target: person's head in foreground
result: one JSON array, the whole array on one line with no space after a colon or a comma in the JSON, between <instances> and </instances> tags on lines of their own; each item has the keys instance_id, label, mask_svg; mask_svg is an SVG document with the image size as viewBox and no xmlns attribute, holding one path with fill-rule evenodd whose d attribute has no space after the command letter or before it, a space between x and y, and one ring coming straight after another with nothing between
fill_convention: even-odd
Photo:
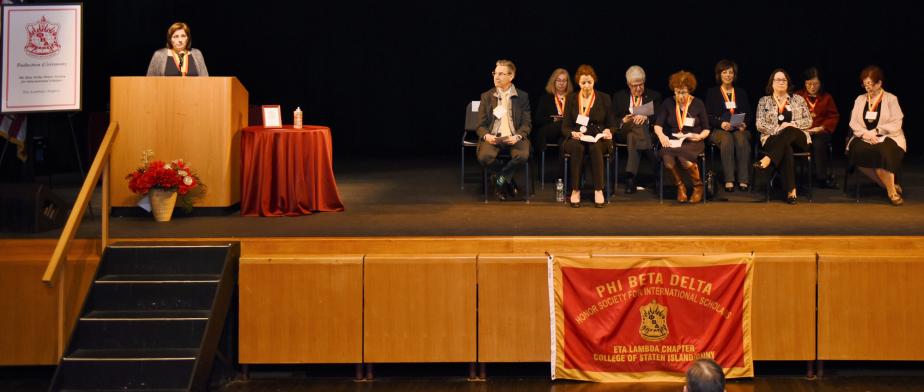
<instances>
[{"instance_id":1,"label":"person's head in foreground","mask_svg":"<svg viewBox=\"0 0 924 392\"><path fill-rule=\"evenodd\" d=\"M701 358L693 362L688 369L686 373L686 384L684 388L684 392L723 392L725 389L725 379L723 370L713 359Z\"/></svg>"}]
</instances>

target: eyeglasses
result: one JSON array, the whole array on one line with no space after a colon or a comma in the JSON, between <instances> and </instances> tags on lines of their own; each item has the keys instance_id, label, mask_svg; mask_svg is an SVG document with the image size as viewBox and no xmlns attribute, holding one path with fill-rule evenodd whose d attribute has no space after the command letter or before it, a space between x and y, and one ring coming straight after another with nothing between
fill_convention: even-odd
<instances>
[{"instance_id":1,"label":"eyeglasses","mask_svg":"<svg viewBox=\"0 0 924 392\"><path fill-rule=\"evenodd\" d=\"M788 79L782 78L783 79L779 78L774 78L773 81L776 82L788 82Z\"/></svg>"},{"instance_id":2,"label":"eyeglasses","mask_svg":"<svg viewBox=\"0 0 924 392\"><path fill-rule=\"evenodd\" d=\"M508 76L512 75L512 73L500 72L491 72L492 76Z\"/></svg>"}]
</instances>

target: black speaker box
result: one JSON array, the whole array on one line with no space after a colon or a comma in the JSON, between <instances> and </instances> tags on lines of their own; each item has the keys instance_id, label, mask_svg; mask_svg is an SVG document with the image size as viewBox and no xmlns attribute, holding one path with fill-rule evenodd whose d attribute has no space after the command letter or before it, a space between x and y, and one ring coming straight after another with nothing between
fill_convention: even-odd
<instances>
[{"instance_id":1,"label":"black speaker box","mask_svg":"<svg viewBox=\"0 0 924 392\"><path fill-rule=\"evenodd\" d=\"M0 185L0 231L15 232L40 232L62 227L67 219L67 214L70 207L60 198L55 195L43 184L15 184L5 183Z\"/></svg>"}]
</instances>

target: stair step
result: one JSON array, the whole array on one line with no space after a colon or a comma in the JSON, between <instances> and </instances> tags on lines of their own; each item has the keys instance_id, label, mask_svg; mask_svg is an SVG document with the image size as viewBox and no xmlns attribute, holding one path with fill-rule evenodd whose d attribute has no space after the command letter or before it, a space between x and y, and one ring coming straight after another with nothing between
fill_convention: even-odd
<instances>
[{"instance_id":1,"label":"stair step","mask_svg":"<svg viewBox=\"0 0 924 392\"><path fill-rule=\"evenodd\" d=\"M124 392L128 389L106 389L90 388L88 389L63 389L59 391L64 392L120 392ZM186 388L164 389L150 389L146 388L142 390L145 392L185 392L188 390Z\"/></svg>"},{"instance_id":2,"label":"stair step","mask_svg":"<svg viewBox=\"0 0 924 392\"><path fill-rule=\"evenodd\" d=\"M160 284L136 283L114 283L98 284L93 286L89 295L85 308L92 311L105 310L209 310L214 301L218 285L214 283L164 283Z\"/></svg>"},{"instance_id":3,"label":"stair step","mask_svg":"<svg viewBox=\"0 0 924 392\"><path fill-rule=\"evenodd\" d=\"M154 389L164 390L186 388L188 384L194 368L195 361L62 361L59 366L57 378L51 389L65 388L69 390L136 390L143 389L147 391Z\"/></svg>"},{"instance_id":4,"label":"stair step","mask_svg":"<svg viewBox=\"0 0 924 392\"><path fill-rule=\"evenodd\" d=\"M184 246L156 247L112 246L107 249L108 257L106 265L100 267L101 275L114 274L120 275L129 274L163 274L167 275L184 274L221 274L228 248L219 246Z\"/></svg>"},{"instance_id":5,"label":"stair step","mask_svg":"<svg viewBox=\"0 0 924 392\"><path fill-rule=\"evenodd\" d=\"M186 283L190 284L199 283L218 283L220 279L220 275L212 274L108 274L100 276L95 282L98 284L123 284L127 283L136 284L171 284Z\"/></svg>"},{"instance_id":6,"label":"stair step","mask_svg":"<svg viewBox=\"0 0 924 392\"><path fill-rule=\"evenodd\" d=\"M64 361L125 361L129 360L136 361L146 360L153 361L178 360L194 360L198 354L198 350L189 348L179 348L175 349L167 348L156 348L143 350L133 349L83 349L77 350L63 358Z\"/></svg>"},{"instance_id":7,"label":"stair step","mask_svg":"<svg viewBox=\"0 0 924 392\"><path fill-rule=\"evenodd\" d=\"M143 349L148 349L168 347L175 348L199 348L208 321L204 319L193 320L133 319L124 320L114 319L80 319L77 324L68 353L83 349L124 349L128 348Z\"/></svg>"},{"instance_id":8,"label":"stair step","mask_svg":"<svg viewBox=\"0 0 924 392\"><path fill-rule=\"evenodd\" d=\"M94 310L81 317L79 321L97 321L134 320L138 321L149 320L207 320L210 314L210 310L182 310L169 309L165 310Z\"/></svg>"}]
</instances>

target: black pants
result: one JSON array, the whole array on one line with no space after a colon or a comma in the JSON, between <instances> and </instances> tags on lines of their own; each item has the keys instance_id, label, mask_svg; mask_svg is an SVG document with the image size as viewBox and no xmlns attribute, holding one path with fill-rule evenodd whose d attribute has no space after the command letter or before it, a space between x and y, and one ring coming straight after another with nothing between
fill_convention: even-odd
<instances>
[{"instance_id":1,"label":"black pants","mask_svg":"<svg viewBox=\"0 0 924 392\"><path fill-rule=\"evenodd\" d=\"M627 161L625 171L633 176L637 175L641 156L644 155L655 168L659 162L652 147L652 143L650 135L647 137L639 132L625 131L620 131L615 135L615 139L621 143L625 143L627 147ZM647 128L642 131L648 132Z\"/></svg>"},{"instance_id":2,"label":"black pants","mask_svg":"<svg viewBox=\"0 0 924 392\"><path fill-rule=\"evenodd\" d=\"M788 127L776 135L768 137L763 145L763 149L766 156L770 157L773 164L779 171L782 177L784 190L788 193L796 188L795 184L794 153L796 151L802 152L809 151L809 146L804 132L798 128L792 127Z\"/></svg>"},{"instance_id":3,"label":"black pants","mask_svg":"<svg viewBox=\"0 0 924 392\"><path fill-rule=\"evenodd\" d=\"M570 164L571 190L580 190L580 176L583 168L582 165L585 149L590 148L592 175L594 190L603 190L604 186L604 154L611 154L613 145L611 140L601 139L592 144L572 139L564 140L563 147L563 151L570 156Z\"/></svg>"},{"instance_id":4,"label":"black pants","mask_svg":"<svg viewBox=\"0 0 924 392\"><path fill-rule=\"evenodd\" d=\"M736 180L742 183L748 183L748 176L750 168L751 152L751 145L749 131L736 129L731 132L720 129L716 129L710 134L709 140L719 147L720 152L724 178L725 182L735 182Z\"/></svg>"},{"instance_id":5,"label":"black pants","mask_svg":"<svg viewBox=\"0 0 924 392\"><path fill-rule=\"evenodd\" d=\"M512 178L517 168L528 161L530 149L530 144L527 139L523 139L512 145L502 144L493 145L482 140L478 143L477 152L477 157L479 162L482 166L487 168L489 172L496 172L500 175L506 178ZM511 158L505 165L498 170L496 162L497 155L503 149L509 149Z\"/></svg>"},{"instance_id":6,"label":"black pants","mask_svg":"<svg viewBox=\"0 0 924 392\"><path fill-rule=\"evenodd\" d=\"M831 133L811 133L812 145L812 156L814 167L814 174L816 179L823 180L827 179L828 175L829 159L829 147L831 144Z\"/></svg>"}]
</instances>

